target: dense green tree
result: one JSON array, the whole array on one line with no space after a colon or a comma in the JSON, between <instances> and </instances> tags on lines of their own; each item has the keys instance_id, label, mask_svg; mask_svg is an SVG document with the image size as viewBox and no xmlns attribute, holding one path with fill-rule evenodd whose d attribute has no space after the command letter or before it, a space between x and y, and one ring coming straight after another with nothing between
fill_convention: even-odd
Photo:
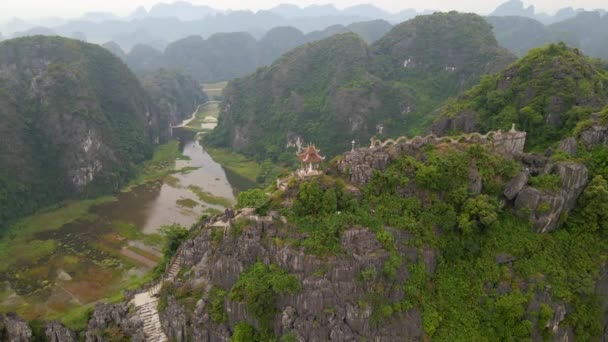
<instances>
[{"instance_id":1,"label":"dense green tree","mask_svg":"<svg viewBox=\"0 0 608 342\"><path fill-rule=\"evenodd\" d=\"M237 201L237 208L259 208L265 205L269 201L269 196L261 189L252 189L239 193Z\"/></svg>"}]
</instances>

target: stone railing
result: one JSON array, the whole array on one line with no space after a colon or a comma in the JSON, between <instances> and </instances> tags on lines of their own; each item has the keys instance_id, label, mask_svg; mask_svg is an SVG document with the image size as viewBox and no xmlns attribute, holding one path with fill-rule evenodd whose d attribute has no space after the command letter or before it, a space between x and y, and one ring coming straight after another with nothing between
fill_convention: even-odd
<instances>
[{"instance_id":1,"label":"stone railing","mask_svg":"<svg viewBox=\"0 0 608 342\"><path fill-rule=\"evenodd\" d=\"M491 145L497 150L501 152L512 154L522 153L524 148L527 133L523 131L517 131L513 125L511 130L507 132L497 131L491 131L485 134L475 133L470 133L453 137L449 136L439 137L433 134L425 136L417 136L410 138L403 136L396 139L389 139L382 141L374 137L370 139L371 143L369 149L382 148L393 145L409 145L418 147L429 144L433 145L446 144L486 144Z\"/></svg>"}]
</instances>

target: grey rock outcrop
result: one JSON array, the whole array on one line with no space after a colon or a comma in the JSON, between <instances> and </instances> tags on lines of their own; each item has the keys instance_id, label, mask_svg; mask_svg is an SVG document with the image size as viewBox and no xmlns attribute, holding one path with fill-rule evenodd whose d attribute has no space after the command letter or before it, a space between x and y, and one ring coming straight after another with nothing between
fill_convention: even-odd
<instances>
[{"instance_id":1,"label":"grey rock outcrop","mask_svg":"<svg viewBox=\"0 0 608 342\"><path fill-rule=\"evenodd\" d=\"M28 342L32 341L32 331L30 327L26 321L22 319L14 313L9 313L5 316L0 314L0 340L10 342Z\"/></svg>"},{"instance_id":2,"label":"grey rock outcrop","mask_svg":"<svg viewBox=\"0 0 608 342\"><path fill-rule=\"evenodd\" d=\"M125 302L117 304L111 304L97 303L95 309L89 322L86 334L86 342L105 342L104 332L108 329L115 327L119 329L122 334L129 336L131 341L145 341L143 334L142 323L138 317L134 317L130 314L129 305Z\"/></svg>"},{"instance_id":3,"label":"grey rock outcrop","mask_svg":"<svg viewBox=\"0 0 608 342\"><path fill-rule=\"evenodd\" d=\"M527 184L529 180L529 170L522 170L517 176L506 184L504 192L504 196L509 200L513 200L524 188Z\"/></svg>"},{"instance_id":4,"label":"grey rock outcrop","mask_svg":"<svg viewBox=\"0 0 608 342\"><path fill-rule=\"evenodd\" d=\"M571 137L564 140L559 143L558 150L559 150L571 156L576 156L578 152L578 148L576 139Z\"/></svg>"},{"instance_id":5,"label":"grey rock outcrop","mask_svg":"<svg viewBox=\"0 0 608 342\"><path fill-rule=\"evenodd\" d=\"M588 150L589 149L597 145L602 145L608 144L608 125L602 124L599 115L592 115L592 124L581 131L579 138Z\"/></svg>"},{"instance_id":6,"label":"grey rock outcrop","mask_svg":"<svg viewBox=\"0 0 608 342\"><path fill-rule=\"evenodd\" d=\"M445 116L441 117L435 122L431 128L431 132L437 135L443 135L448 134L451 132L459 132L468 133L475 132L477 127L477 114L472 111L467 111L453 117L449 117Z\"/></svg>"},{"instance_id":7,"label":"grey rock outcrop","mask_svg":"<svg viewBox=\"0 0 608 342\"><path fill-rule=\"evenodd\" d=\"M557 191L543 190L527 185L521 188L525 177L521 174L508 183L504 193L506 197L510 199L515 198L514 206L516 211L522 215L528 217L533 223L538 232L545 233L555 230L559 225L562 215L573 209L579 197L588 183L588 170L584 165L576 163L559 163L553 166L549 166L547 171L559 175L561 182L560 187Z\"/></svg>"},{"instance_id":8,"label":"grey rock outcrop","mask_svg":"<svg viewBox=\"0 0 608 342\"><path fill-rule=\"evenodd\" d=\"M298 341L350 341L363 339L388 341L421 340L423 335L421 312L417 309L411 309L396 315L390 321L377 324L371 323L371 307L362 303L373 288L373 281L381 281L378 275L370 282L357 280L362 270L371 270L380 274L389 256L372 232L364 228L353 228L345 230L341 243L346 254L329 260L304 253L302 249L272 242L287 239L298 239L297 233L282 230L280 220L249 223L240 236L234 236L230 229L225 230L221 243L213 239L213 230L222 228L203 228L199 236L186 242L181 249L184 262L183 267L189 270L189 280L179 280L173 285L176 291L185 286L196 284L207 284L207 292L212 285L229 290L247 267L259 260L267 264L273 263L285 269L300 280L302 288L298 293L291 295L281 295L277 300L278 312L273 320L273 329L276 336L288 334L294 335ZM257 327L257 321L248 311L245 303L235 302L226 297L224 304L228 323L217 324L211 321L207 309L209 304L204 294L192 310L170 297L165 310L161 314L161 321L170 340L185 341L187 336L197 341L228 341L232 333L231 329L237 322L246 322ZM426 264L429 271L434 270L437 259L434 249L406 247L399 243L400 253L405 256L403 265L398 270L395 283L404 283L408 277L407 263L422 262ZM385 284L390 289L385 295L391 301L401 300L405 297L401 287L392 288ZM394 231L395 237L398 240L409 239L406 233Z\"/></svg>"},{"instance_id":9,"label":"grey rock outcrop","mask_svg":"<svg viewBox=\"0 0 608 342\"><path fill-rule=\"evenodd\" d=\"M390 162L391 158L389 154L382 148L372 149L367 149L363 148L344 154L344 160L338 165L339 172L350 175L352 182L358 184L365 184L372 178L374 170L384 170Z\"/></svg>"},{"instance_id":10,"label":"grey rock outcrop","mask_svg":"<svg viewBox=\"0 0 608 342\"><path fill-rule=\"evenodd\" d=\"M74 342L78 341L75 333L71 330L65 327L64 325L57 321L53 321L46 324L44 328L45 336L49 342Z\"/></svg>"}]
</instances>

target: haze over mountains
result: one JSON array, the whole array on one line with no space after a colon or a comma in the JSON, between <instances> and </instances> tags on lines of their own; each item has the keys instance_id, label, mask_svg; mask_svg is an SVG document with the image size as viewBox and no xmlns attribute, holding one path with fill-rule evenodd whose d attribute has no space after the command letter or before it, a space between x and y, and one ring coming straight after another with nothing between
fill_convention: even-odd
<instances>
[{"instance_id":1,"label":"haze over mountains","mask_svg":"<svg viewBox=\"0 0 608 342\"><path fill-rule=\"evenodd\" d=\"M182 2L139 9L123 19L108 13L88 13L76 21L51 21L0 43L0 261L0 341L30 342L119 341L608 341L608 17L604 12L566 9L549 18L518 1L509 1L489 16L453 11L419 15L402 22L410 13L391 14L369 5L346 8L282 5L262 12L226 12ZM166 217L148 230L151 214ZM193 220L178 221L185 214Z\"/></svg>"},{"instance_id":2,"label":"haze over mountains","mask_svg":"<svg viewBox=\"0 0 608 342\"><path fill-rule=\"evenodd\" d=\"M22 19L14 18L0 26L0 30L5 38L39 34L48 35L55 34L101 44L111 41L118 43L124 50L131 50L136 44L145 44L162 50L171 42L193 35L199 35L206 37L218 32L247 32L258 39L274 27L291 26L306 34L335 25L347 26L356 22L380 19L396 24L420 14L429 14L431 10L419 11L408 9L395 13L391 13L371 4L362 4L338 10L334 5L313 5L304 7L288 4L282 4L269 9L255 12L250 10L226 11L202 5L196 5L183 1L172 3L159 3L148 9L140 6L129 15L122 17L103 12L88 12L77 18L70 19L64 18ZM565 8L552 15L536 13L533 6L527 7L519 0L510 0L496 9L490 16L518 16L533 19L548 25L572 18L585 11L581 9ZM598 10L601 15L605 14L605 10Z\"/></svg>"}]
</instances>

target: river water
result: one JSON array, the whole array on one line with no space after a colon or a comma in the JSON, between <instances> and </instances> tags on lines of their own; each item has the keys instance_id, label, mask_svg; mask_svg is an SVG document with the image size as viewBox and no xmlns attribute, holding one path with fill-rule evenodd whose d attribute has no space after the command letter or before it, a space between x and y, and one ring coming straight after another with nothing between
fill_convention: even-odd
<instances>
[{"instance_id":1,"label":"river water","mask_svg":"<svg viewBox=\"0 0 608 342\"><path fill-rule=\"evenodd\" d=\"M37 233L32 238L39 241L52 241L56 247L52 255L35 261L26 262L15 266L7 272L0 273L0 312L15 311L30 319L58 314L77 306L94 302L120 290L127 283L129 278L143 276L161 257L160 248L144 244L139 238L135 240L116 227L128 225L132 231L137 229L146 234L157 233L162 226L176 223L188 228L210 209L217 211L224 209L223 205L234 203L238 192L254 187L254 183L227 170L213 160L203 147L196 133L180 128L175 128L173 137L180 141L181 152L190 159L176 161L176 169L188 168L188 172L178 172L163 180L134 187L128 192L118 194L115 201L92 207L87 218L66 224L58 229ZM205 192L209 195L200 197L192 187ZM184 200L191 205L183 205Z\"/></svg>"},{"instance_id":2,"label":"river water","mask_svg":"<svg viewBox=\"0 0 608 342\"><path fill-rule=\"evenodd\" d=\"M192 185L234 204L237 193L255 186L252 182L223 168L220 164L216 163L204 149L196 134L185 129L175 128L173 137L179 140L182 153L190 159L176 161L176 169L197 168L186 172L177 173L172 175L173 181L159 181L140 186L118 196L118 201L102 205L94 209L95 213L112 221L130 222L140 228L145 234L157 233L161 226L176 223L188 228L197 221L207 208L219 210L225 209L220 205L206 202L198 197L191 189ZM193 208L176 205L177 201L187 199L200 203Z\"/></svg>"}]
</instances>

